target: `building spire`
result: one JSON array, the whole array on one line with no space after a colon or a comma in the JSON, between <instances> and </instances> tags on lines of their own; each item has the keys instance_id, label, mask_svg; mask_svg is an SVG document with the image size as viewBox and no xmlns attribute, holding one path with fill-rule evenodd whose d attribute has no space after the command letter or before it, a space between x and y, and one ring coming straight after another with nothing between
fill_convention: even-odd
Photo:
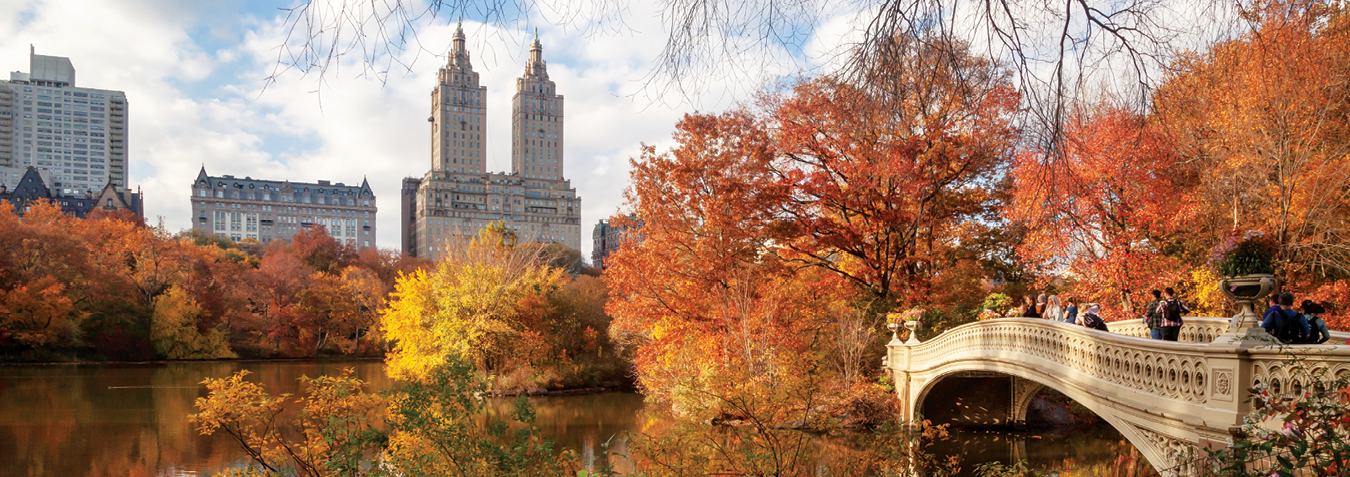
<instances>
[{"instance_id":1,"label":"building spire","mask_svg":"<svg viewBox=\"0 0 1350 477\"><path fill-rule=\"evenodd\" d=\"M452 65L468 65L468 55L465 49L465 35L462 26L462 15L453 36L453 47L448 59L447 64Z\"/></svg>"},{"instance_id":2,"label":"building spire","mask_svg":"<svg viewBox=\"0 0 1350 477\"><path fill-rule=\"evenodd\" d=\"M530 47L529 59L526 70L527 76L541 76L546 74L545 64L542 59L542 47L538 35L538 31L536 27L533 41Z\"/></svg>"}]
</instances>

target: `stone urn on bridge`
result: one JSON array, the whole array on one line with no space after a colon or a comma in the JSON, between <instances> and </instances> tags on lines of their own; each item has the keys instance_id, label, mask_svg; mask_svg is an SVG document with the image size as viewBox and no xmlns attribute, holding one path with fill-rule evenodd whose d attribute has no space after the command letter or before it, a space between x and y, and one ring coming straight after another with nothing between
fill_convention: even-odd
<instances>
[{"instance_id":1,"label":"stone urn on bridge","mask_svg":"<svg viewBox=\"0 0 1350 477\"><path fill-rule=\"evenodd\" d=\"M1279 248L1278 243L1262 231L1255 230L1231 235L1213 249L1209 263L1222 278L1219 283L1220 291L1235 304L1239 312L1234 316L1230 330L1239 334L1249 334L1244 331L1260 328L1260 317L1255 311L1263 298L1280 291L1281 283L1275 273L1275 258Z\"/></svg>"}]
</instances>

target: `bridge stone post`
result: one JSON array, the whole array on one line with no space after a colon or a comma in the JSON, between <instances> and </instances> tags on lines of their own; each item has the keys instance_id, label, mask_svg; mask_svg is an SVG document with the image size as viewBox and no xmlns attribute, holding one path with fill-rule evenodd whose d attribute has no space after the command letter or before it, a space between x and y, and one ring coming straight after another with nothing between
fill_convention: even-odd
<instances>
[{"instance_id":1,"label":"bridge stone post","mask_svg":"<svg viewBox=\"0 0 1350 477\"><path fill-rule=\"evenodd\" d=\"M1212 449L1226 447L1240 431L1244 417L1253 411L1250 400L1249 384L1254 382L1253 348L1268 346L1277 341L1249 317L1235 317L1229 331L1215 338L1209 345L1207 356L1211 373L1211 394L1206 403L1208 408L1218 411L1215 415L1228 417L1224 422L1214 422L1211 426L1228 430L1227 442L1219 442L1205 438L1200 439L1199 447Z\"/></svg>"}]
</instances>

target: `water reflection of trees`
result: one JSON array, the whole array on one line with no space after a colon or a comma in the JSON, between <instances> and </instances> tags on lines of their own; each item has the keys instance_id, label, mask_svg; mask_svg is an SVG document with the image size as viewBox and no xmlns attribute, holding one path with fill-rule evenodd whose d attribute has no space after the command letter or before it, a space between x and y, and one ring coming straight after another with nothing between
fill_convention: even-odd
<instances>
[{"instance_id":1,"label":"water reflection of trees","mask_svg":"<svg viewBox=\"0 0 1350 477\"><path fill-rule=\"evenodd\" d=\"M248 379L264 384L272 394L300 392L299 376L333 375L350 366L377 391L394 385L384 374L380 361L356 363L236 362L106 366L43 366L0 368L0 476L158 476L177 471L210 474L229 466L247 463L235 444L220 436L198 436L186 419L194 411L193 401L206 393L198 383L205 377L225 377L245 368L253 372ZM1135 449L1106 425L1060 436L1029 434L979 435L957 432L945 451L966 453L967 469L972 463L1021 457L1036 469L1063 469L1061 476L1133 477L1148 468ZM668 428L670 421L655 412L643 412L642 396L630 393L604 393L589 395L529 398L536 409L536 425L544 436L554 440L556 449L570 449L586 460L605 456L605 442L631 432L654 435ZM849 437L816 436L811 446L814 453L846 460L856 443ZM493 399L489 411L503 416L511 411L511 398ZM607 450L618 455L631 454L623 438L614 439ZM618 471L628 470L623 459L614 459Z\"/></svg>"},{"instance_id":2,"label":"water reflection of trees","mask_svg":"<svg viewBox=\"0 0 1350 477\"><path fill-rule=\"evenodd\" d=\"M194 412L193 401L205 393L199 382L206 377L225 377L243 368L256 372L250 378L265 384L274 394L299 392L299 375L335 374L342 367L356 367L359 375L378 389L390 386L378 362L346 363L276 363L223 362L93 366L40 366L0 368L0 463L0 476L19 475L28 477L85 476L134 477L162 475L172 470L208 473L243 462L237 448L223 436L200 437L186 420Z\"/></svg>"}]
</instances>

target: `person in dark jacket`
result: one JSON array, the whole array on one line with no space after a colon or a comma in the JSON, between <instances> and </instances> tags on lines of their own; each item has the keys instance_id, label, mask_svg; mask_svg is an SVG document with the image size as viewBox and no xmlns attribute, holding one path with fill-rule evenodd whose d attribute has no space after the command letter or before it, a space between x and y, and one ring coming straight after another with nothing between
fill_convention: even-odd
<instances>
[{"instance_id":1,"label":"person in dark jacket","mask_svg":"<svg viewBox=\"0 0 1350 477\"><path fill-rule=\"evenodd\" d=\"M1281 309L1279 302L1281 293L1271 293L1268 298L1269 307L1265 311L1263 314L1262 323L1262 327L1265 328L1267 323L1273 321L1274 313Z\"/></svg>"},{"instance_id":2,"label":"person in dark jacket","mask_svg":"<svg viewBox=\"0 0 1350 477\"><path fill-rule=\"evenodd\" d=\"M1106 324L1099 314L1100 308L1098 304L1092 303L1094 304L1088 304L1088 308L1085 314L1080 319L1085 327L1091 328L1096 330L1110 332Z\"/></svg>"},{"instance_id":3,"label":"person in dark jacket","mask_svg":"<svg viewBox=\"0 0 1350 477\"><path fill-rule=\"evenodd\" d=\"M1275 309L1273 313L1268 310L1266 318L1262 321L1262 328L1266 330L1269 334L1278 338L1278 326L1282 320L1289 319L1298 321L1302 333L1296 338L1303 339L1309 335L1311 330L1307 321L1301 314L1292 309L1295 298L1293 294L1288 292L1284 292L1279 295L1279 306Z\"/></svg>"},{"instance_id":4,"label":"person in dark jacket","mask_svg":"<svg viewBox=\"0 0 1350 477\"><path fill-rule=\"evenodd\" d=\"M1320 304L1305 299L1301 304L1301 310L1309 326L1310 332L1308 337L1305 341L1306 344L1321 344L1327 342L1330 338L1330 332L1324 321L1320 315L1325 313L1325 308Z\"/></svg>"},{"instance_id":5,"label":"person in dark jacket","mask_svg":"<svg viewBox=\"0 0 1350 477\"><path fill-rule=\"evenodd\" d=\"M1148 302L1145 306L1145 312L1143 317L1144 323L1149 330L1151 338L1155 340L1163 340L1163 330L1161 326L1162 318L1157 311L1159 303L1162 302L1162 291L1155 289L1151 292L1153 297L1152 301Z\"/></svg>"},{"instance_id":6,"label":"person in dark jacket","mask_svg":"<svg viewBox=\"0 0 1350 477\"><path fill-rule=\"evenodd\" d=\"M1040 318L1041 316L1040 312L1033 299L1029 294L1024 297L1024 303L1021 308L1020 313L1021 317L1034 318Z\"/></svg>"}]
</instances>

